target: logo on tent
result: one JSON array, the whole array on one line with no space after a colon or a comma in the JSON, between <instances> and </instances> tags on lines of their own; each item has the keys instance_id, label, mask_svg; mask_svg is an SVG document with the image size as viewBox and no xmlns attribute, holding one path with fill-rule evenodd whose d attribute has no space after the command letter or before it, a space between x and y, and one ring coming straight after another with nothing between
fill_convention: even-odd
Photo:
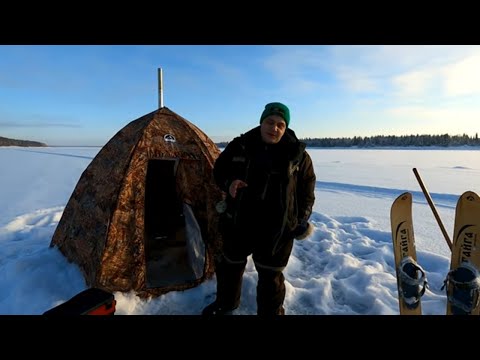
<instances>
[{"instance_id":1,"label":"logo on tent","mask_svg":"<svg viewBox=\"0 0 480 360\"><path fill-rule=\"evenodd\" d=\"M165 136L164 134L164 140L167 142L176 142L176 140L174 136L170 134L166 134Z\"/></svg>"}]
</instances>

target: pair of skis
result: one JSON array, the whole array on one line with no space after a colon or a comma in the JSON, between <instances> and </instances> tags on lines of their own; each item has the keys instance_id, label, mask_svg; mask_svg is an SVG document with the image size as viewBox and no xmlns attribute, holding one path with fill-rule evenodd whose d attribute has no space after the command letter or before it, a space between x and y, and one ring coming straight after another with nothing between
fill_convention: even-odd
<instances>
[{"instance_id":1,"label":"pair of skis","mask_svg":"<svg viewBox=\"0 0 480 360\"><path fill-rule=\"evenodd\" d=\"M480 198L475 192L467 191L460 196L456 206L453 243L446 237L448 243L452 251L450 270L445 280L445 284L447 291L447 315L480 315L479 295L480 289ZM400 315L422 315L421 298L427 286L427 281L425 272L417 262L412 217L412 193L406 192L396 198L392 205L390 213L398 292Z\"/></svg>"}]
</instances>

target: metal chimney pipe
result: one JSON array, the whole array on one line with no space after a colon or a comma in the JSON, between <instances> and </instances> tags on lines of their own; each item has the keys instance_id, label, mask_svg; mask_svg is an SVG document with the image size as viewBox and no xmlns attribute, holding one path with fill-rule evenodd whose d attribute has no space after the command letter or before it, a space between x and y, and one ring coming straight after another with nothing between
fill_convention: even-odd
<instances>
[{"instance_id":1,"label":"metal chimney pipe","mask_svg":"<svg viewBox=\"0 0 480 360\"><path fill-rule=\"evenodd\" d=\"M158 68L158 84L159 102L159 108L163 108L163 76L162 69L160 68Z\"/></svg>"}]
</instances>

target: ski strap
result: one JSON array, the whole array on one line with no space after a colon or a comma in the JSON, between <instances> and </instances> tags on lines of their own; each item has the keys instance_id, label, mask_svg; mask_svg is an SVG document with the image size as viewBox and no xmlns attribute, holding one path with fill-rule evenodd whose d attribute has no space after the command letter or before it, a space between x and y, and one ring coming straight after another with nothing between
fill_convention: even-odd
<instances>
[{"instance_id":1,"label":"ski strap","mask_svg":"<svg viewBox=\"0 0 480 360\"><path fill-rule=\"evenodd\" d=\"M476 309L480 302L479 289L480 291L480 275L477 269L473 265L468 262L462 262L458 268L449 271L441 289L447 288L447 295L452 307L459 309L466 314L470 314ZM449 296L448 294L448 286L451 283L453 290Z\"/></svg>"},{"instance_id":2,"label":"ski strap","mask_svg":"<svg viewBox=\"0 0 480 360\"><path fill-rule=\"evenodd\" d=\"M401 296L407 307L413 308L417 306L421 298L424 294L428 284L423 268L410 256L408 256L403 258L400 263L398 271L399 277L399 287ZM419 272L421 276L417 276Z\"/></svg>"}]
</instances>

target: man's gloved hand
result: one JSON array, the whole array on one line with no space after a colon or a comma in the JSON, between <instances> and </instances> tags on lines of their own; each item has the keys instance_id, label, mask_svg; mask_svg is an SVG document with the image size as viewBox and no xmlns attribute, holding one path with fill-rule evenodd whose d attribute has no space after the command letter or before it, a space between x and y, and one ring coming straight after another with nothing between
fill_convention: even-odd
<instances>
[{"instance_id":1,"label":"man's gloved hand","mask_svg":"<svg viewBox=\"0 0 480 360\"><path fill-rule=\"evenodd\" d=\"M229 193L232 198L235 198L239 189L243 188L248 186L248 184L241 180L237 179L233 181L232 182L229 187Z\"/></svg>"},{"instance_id":2,"label":"man's gloved hand","mask_svg":"<svg viewBox=\"0 0 480 360\"><path fill-rule=\"evenodd\" d=\"M313 232L313 225L305 219L298 220L298 224L294 231L294 236L296 240L303 240L310 236Z\"/></svg>"}]
</instances>

